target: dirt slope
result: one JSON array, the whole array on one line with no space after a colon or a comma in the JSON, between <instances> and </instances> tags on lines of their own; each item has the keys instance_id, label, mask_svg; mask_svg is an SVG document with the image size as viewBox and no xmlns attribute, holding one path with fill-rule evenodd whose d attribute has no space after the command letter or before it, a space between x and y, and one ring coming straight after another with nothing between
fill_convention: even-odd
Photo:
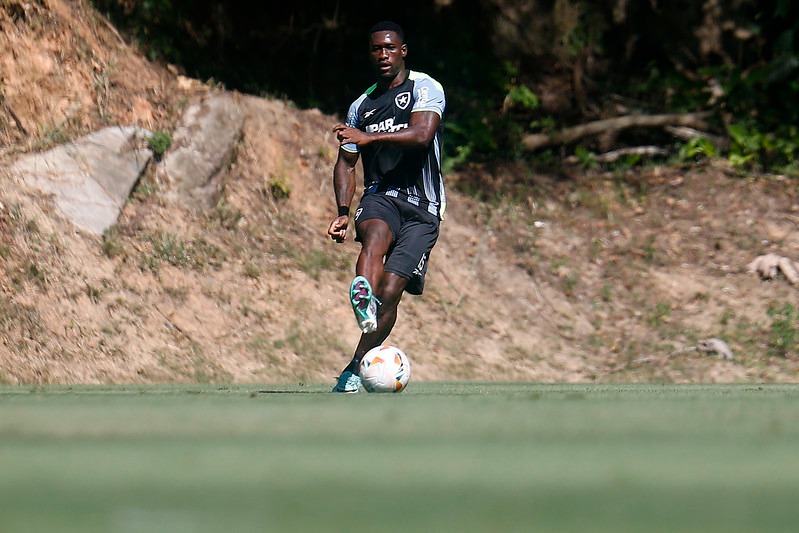
<instances>
[{"instance_id":1,"label":"dirt slope","mask_svg":"<svg viewBox=\"0 0 799 533\"><path fill-rule=\"evenodd\" d=\"M790 181L774 176L740 176L724 166L701 166L579 172L564 180L508 166L489 173L479 168L450 176L450 206L431 262L427 291L421 298L405 297L391 342L403 347L412 358L415 380L649 381L794 381L797 377L795 289L782 277L766 283L747 271L747 263L764 252L799 257L799 201ZM336 149L330 128L338 119L275 100L235 95L246 116L244 135L221 202L209 213L194 212L165 198L168 184L159 183L152 171L138 186L117 227L102 240L80 233L59 217L49 201L2 174L0 186L0 383L331 382L355 345L358 334L345 298L358 248L353 241L336 246L324 234L334 208L330 180ZM170 132L187 103L219 89L178 75L176 69L150 64L83 0L10 1L0 7L0 63L3 72L0 135L4 166L17 153L41 149L108 124L135 124ZM483 204L456 191L459 183L478 178L487 190L497 183L517 182L526 176L514 199ZM736 355L734 362L694 349L699 341L713 337L723 339Z\"/></svg>"}]
</instances>

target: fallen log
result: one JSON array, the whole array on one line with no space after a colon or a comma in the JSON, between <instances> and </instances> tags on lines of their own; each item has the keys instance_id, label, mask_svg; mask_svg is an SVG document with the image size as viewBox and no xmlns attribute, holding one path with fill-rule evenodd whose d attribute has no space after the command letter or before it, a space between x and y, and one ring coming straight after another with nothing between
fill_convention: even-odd
<instances>
[{"instance_id":1,"label":"fallen log","mask_svg":"<svg viewBox=\"0 0 799 533\"><path fill-rule=\"evenodd\" d=\"M734 359L734 354L725 342L717 338L711 338L699 342L697 345L697 350L706 353L717 353L721 359L732 361Z\"/></svg>"},{"instance_id":2,"label":"fallen log","mask_svg":"<svg viewBox=\"0 0 799 533\"><path fill-rule=\"evenodd\" d=\"M704 138L720 149L725 151L728 147L729 143L728 139L693 128L685 126L673 126L669 125L664 128L668 133L681 140L688 141L699 138Z\"/></svg>"},{"instance_id":3,"label":"fallen log","mask_svg":"<svg viewBox=\"0 0 799 533\"><path fill-rule=\"evenodd\" d=\"M650 157L657 156L664 156L668 155L668 151L666 149L656 146L641 146L637 147L627 147L596 155L593 159L598 162L612 163L623 157L630 156L646 156Z\"/></svg>"},{"instance_id":4,"label":"fallen log","mask_svg":"<svg viewBox=\"0 0 799 533\"><path fill-rule=\"evenodd\" d=\"M666 149L656 146L640 146L636 147L626 147L596 155L592 158L594 162L603 163L613 163L623 157L631 156L658 157L666 156L670 153ZM570 155L563 160L568 164L576 164L580 163L580 159L575 155Z\"/></svg>"},{"instance_id":5,"label":"fallen log","mask_svg":"<svg viewBox=\"0 0 799 533\"><path fill-rule=\"evenodd\" d=\"M527 134L522 139L522 145L525 150L532 151L548 146L568 144L582 138L610 131L616 131L638 127L650 127L681 126L702 129L708 128L708 124L704 120L712 114L708 112L700 112L698 113L650 115L631 115L600 120L566 128L551 134Z\"/></svg>"},{"instance_id":6,"label":"fallen log","mask_svg":"<svg viewBox=\"0 0 799 533\"><path fill-rule=\"evenodd\" d=\"M656 356L647 356L636 359L631 362L636 363L648 363L661 361L670 359L677 355L695 351L712 354L717 354L721 359L730 361L734 360L734 354L727 344L723 340L716 338L710 338L698 342L697 345L676 349L664 357Z\"/></svg>"}]
</instances>

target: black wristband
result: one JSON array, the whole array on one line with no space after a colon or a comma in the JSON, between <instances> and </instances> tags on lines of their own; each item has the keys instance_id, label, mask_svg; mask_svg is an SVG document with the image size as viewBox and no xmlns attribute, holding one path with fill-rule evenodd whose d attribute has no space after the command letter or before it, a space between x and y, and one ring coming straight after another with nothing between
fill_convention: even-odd
<instances>
[{"instance_id":1,"label":"black wristband","mask_svg":"<svg viewBox=\"0 0 799 533\"><path fill-rule=\"evenodd\" d=\"M350 208L345 206L339 206L338 209L338 216L349 216L350 212Z\"/></svg>"}]
</instances>

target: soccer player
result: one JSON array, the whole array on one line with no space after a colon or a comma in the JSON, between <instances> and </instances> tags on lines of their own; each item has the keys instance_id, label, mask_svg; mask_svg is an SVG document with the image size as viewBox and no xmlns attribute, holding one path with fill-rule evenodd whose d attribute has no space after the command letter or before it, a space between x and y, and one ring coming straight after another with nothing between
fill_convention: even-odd
<instances>
[{"instance_id":1,"label":"soccer player","mask_svg":"<svg viewBox=\"0 0 799 533\"><path fill-rule=\"evenodd\" d=\"M333 392L356 393L361 385L358 370L360 360L367 351L383 343L395 325L398 305L405 291L413 295L422 295L429 256L439 236L439 224L445 211L446 199L441 170L441 123L445 108L445 95L442 85L427 74L407 69L405 61L408 51L402 28L394 22L384 21L369 28L369 55L377 81L350 105L345 123L333 126L341 147L332 173L338 216L329 224L328 233L333 240L340 243L346 239L355 187L355 169L360 157L362 163L364 191L354 215L356 240L361 246L350 290L350 298L357 321L362 333L352 359L341 373Z\"/></svg>"}]
</instances>

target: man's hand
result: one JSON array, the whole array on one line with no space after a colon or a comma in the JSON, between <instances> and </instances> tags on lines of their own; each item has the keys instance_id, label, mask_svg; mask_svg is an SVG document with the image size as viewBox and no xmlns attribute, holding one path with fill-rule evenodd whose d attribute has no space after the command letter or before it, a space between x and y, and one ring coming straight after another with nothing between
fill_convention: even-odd
<instances>
[{"instance_id":1,"label":"man's hand","mask_svg":"<svg viewBox=\"0 0 799 533\"><path fill-rule=\"evenodd\" d=\"M370 143L369 135L358 129L340 123L335 125L333 129L341 146L352 143L360 146Z\"/></svg>"},{"instance_id":2,"label":"man's hand","mask_svg":"<svg viewBox=\"0 0 799 533\"><path fill-rule=\"evenodd\" d=\"M347 229L349 221L349 215L341 215L332 221L328 229L328 233L332 239L339 243L343 243L346 239Z\"/></svg>"}]
</instances>

